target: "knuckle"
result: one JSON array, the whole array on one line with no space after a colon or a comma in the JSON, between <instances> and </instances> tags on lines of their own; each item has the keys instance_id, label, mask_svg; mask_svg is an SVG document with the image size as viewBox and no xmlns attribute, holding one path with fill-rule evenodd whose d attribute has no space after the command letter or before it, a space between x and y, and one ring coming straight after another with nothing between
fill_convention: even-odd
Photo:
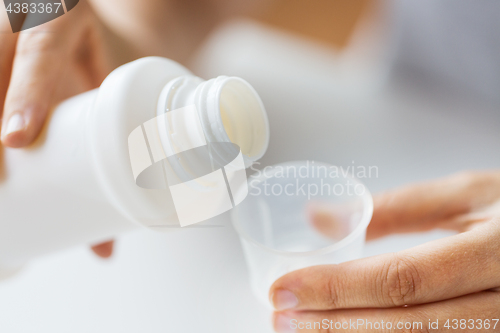
<instances>
[{"instance_id":1,"label":"knuckle","mask_svg":"<svg viewBox=\"0 0 500 333\"><path fill-rule=\"evenodd\" d=\"M389 263L384 271L382 287L383 297L383 302L392 306L401 306L414 303L417 298L421 283L419 272L412 260L408 258L401 257L395 253L393 260Z\"/></svg>"},{"instance_id":2,"label":"knuckle","mask_svg":"<svg viewBox=\"0 0 500 333\"><path fill-rule=\"evenodd\" d=\"M326 305L328 309L334 309L339 308L343 305L339 303L341 298L340 293L342 289L339 279L338 279L334 277L330 277L327 281L324 288L325 288L324 293L326 296Z\"/></svg>"}]
</instances>

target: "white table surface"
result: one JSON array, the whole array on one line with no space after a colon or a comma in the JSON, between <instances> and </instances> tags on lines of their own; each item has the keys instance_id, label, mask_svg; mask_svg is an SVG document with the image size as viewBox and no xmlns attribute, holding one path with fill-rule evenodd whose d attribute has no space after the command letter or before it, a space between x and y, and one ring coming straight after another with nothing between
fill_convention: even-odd
<instances>
[{"instance_id":1,"label":"white table surface","mask_svg":"<svg viewBox=\"0 0 500 333\"><path fill-rule=\"evenodd\" d=\"M198 72L207 78L222 73L241 76L249 80L261 94L270 116L272 136L269 150L263 161L263 165L294 159L312 159L340 165L377 165L380 177L364 180L373 192L413 181L441 176L463 169L500 167L498 144L500 140L500 111L491 106L479 105L418 90L409 83L393 82L379 92L361 93L355 98L341 98L336 80L328 75L330 63L322 49L304 51L302 41L279 44L272 35L267 43L255 42L243 50L235 43L221 39L212 41L201 53L207 62L199 61L196 66ZM226 227L207 229L194 229L167 234L159 234L145 230L119 237L112 260L101 260L92 255L89 249L80 247L34 261L15 277L0 283L0 332L75 333L109 333L164 332L187 333L203 332L224 333L271 333L269 311L255 300L249 289L243 255L236 235L224 214L218 221ZM369 244L365 252L370 255L399 250L447 235L440 231L421 235L395 236ZM301 57L292 56L284 63L280 61L284 54L301 51ZM254 36L266 40L255 31Z\"/></svg>"}]
</instances>

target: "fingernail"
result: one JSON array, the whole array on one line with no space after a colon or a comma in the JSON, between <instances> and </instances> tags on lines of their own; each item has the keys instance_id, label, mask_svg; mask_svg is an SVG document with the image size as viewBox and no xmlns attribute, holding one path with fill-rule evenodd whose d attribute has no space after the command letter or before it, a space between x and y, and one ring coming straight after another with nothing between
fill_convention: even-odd
<instances>
[{"instance_id":1,"label":"fingernail","mask_svg":"<svg viewBox=\"0 0 500 333\"><path fill-rule=\"evenodd\" d=\"M17 132L25 128L25 122L23 116L19 113L13 113L15 114L11 115L6 125L4 132L2 136L4 137L12 133Z\"/></svg>"},{"instance_id":2,"label":"fingernail","mask_svg":"<svg viewBox=\"0 0 500 333\"><path fill-rule=\"evenodd\" d=\"M296 330L292 328L291 318L282 314L277 314L275 315L274 324L274 328L277 333L296 333Z\"/></svg>"},{"instance_id":3,"label":"fingernail","mask_svg":"<svg viewBox=\"0 0 500 333\"><path fill-rule=\"evenodd\" d=\"M278 290L272 295L271 299L275 308L278 310L286 310L293 309L297 307L299 302L297 297L291 292L287 290Z\"/></svg>"}]
</instances>

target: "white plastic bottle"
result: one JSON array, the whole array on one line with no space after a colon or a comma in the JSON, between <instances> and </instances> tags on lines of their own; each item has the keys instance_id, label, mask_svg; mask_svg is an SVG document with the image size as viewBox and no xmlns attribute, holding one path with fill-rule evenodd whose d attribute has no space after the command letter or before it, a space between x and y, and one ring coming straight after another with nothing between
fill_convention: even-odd
<instances>
[{"instance_id":1,"label":"white plastic bottle","mask_svg":"<svg viewBox=\"0 0 500 333\"><path fill-rule=\"evenodd\" d=\"M196 77L179 64L165 58L149 57L122 66L108 76L100 88L80 95L63 102L53 111L44 130L34 144L24 149L3 148L0 159L0 276L12 272L34 257L75 245L96 243L142 225L161 231L168 230L178 222L170 191L165 189L147 189L137 186L133 176L128 139L133 130L162 113L165 107L178 109L190 105L196 107L207 142L233 142L240 147L247 167L265 153L269 139L269 127L266 114L260 98L250 85L239 78L221 77L206 81Z\"/></svg>"}]
</instances>

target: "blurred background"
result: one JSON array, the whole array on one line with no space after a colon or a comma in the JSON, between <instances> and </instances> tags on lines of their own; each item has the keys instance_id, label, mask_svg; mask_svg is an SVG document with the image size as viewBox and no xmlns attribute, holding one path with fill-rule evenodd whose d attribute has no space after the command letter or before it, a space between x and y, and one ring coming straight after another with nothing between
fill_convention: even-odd
<instances>
[{"instance_id":1,"label":"blurred background","mask_svg":"<svg viewBox=\"0 0 500 333\"><path fill-rule=\"evenodd\" d=\"M407 183L444 176L465 169L499 168L500 116L500 42L497 33L500 28L500 2L485 0L473 3L465 0L384 0L167 1L115 1L91 2L102 22L116 66L142 56L161 55L181 62L201 77L209 78L221 75L239 76L249 81L259 93L269 114L271 129L270 147L259 167L297 159L308 159L343 166L377 166L379 175L363 180L373 193ZM86 248L77 248L32 262L17 275L0 283L0 332L151 332L271 333L270 311L256 301L250 291L245 264L238 240L226 214L216 219L224 227L212 229L194 229L168 234L159 234L146 230L118 237L114 256L109 260L99 260ZM449 234L440 230L425 234L392 236L369 244L365 253L370 255L401 250Z\"/></svg>"}]
</instances>

